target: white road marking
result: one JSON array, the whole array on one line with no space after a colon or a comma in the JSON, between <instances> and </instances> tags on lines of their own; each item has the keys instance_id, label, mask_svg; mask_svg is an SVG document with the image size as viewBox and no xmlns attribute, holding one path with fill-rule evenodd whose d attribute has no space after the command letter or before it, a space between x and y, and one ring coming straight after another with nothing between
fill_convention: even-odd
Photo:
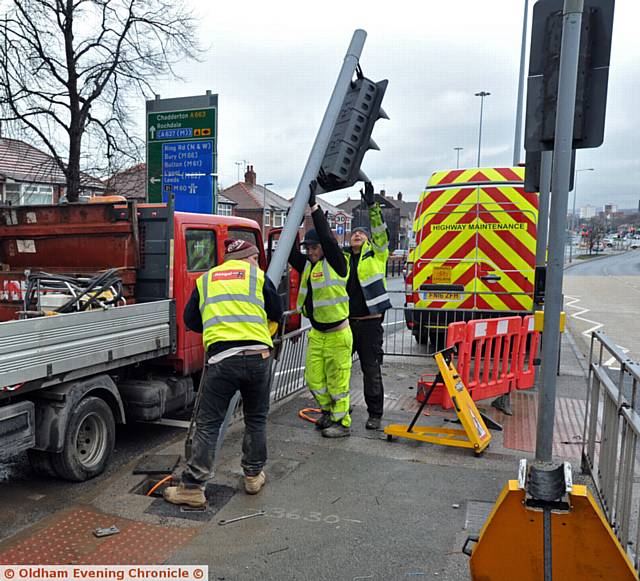
<instances>
[{"instance_id":1,"label":"white road marking","mask_svg":"<svg viewBox=\"0 0 640 581\"><path fill-rule=\"evenodd\" d=\"M565 302L566 306L577 310L578 312L572 314L571 317L593 325L593 327L591 327L582 333L583 335L588 337L592 332L597 330L604 326L603 324L580 316L591 311L590 309L580 306L575 306L582 300L578 297L573 297L565 294Z\"/></svg>"},{"instance_id":2,"label":"white road marking","mask_svg":"<svg viewBox=\"0 0 640 581\"><path fill-rule=\"evenodd\" d=\"M604 364L605 367L609 367L611 370L615 370L619 371L621 367L613 367L614 363L617 363L618 360L614 357L610 357ZM616 348L617 347L625 354L629 352L629 349L626 348L620 345L616 344Z\"/></svg>"},{"instance_id":3,"label":"white road marking","mask_svg":"<svg viewBox=\"0 0 640 581\"><path fill-rule=\"evenodd\" d=\"M573 309L577 309L578 312L572 314L571 317L584 322L593 324L593 326L581 333L588 338L592 332L602 328L604 324L580 316L591 311L590 309L580 306L575 305L582 300L578 297L573 297L565 294L565 301L566 307L569 307ZM613 370L620 370L620 367L612 367L618 360L614 357L610 357L603 365ZM617 344L615 345L625 354L629 352L629 349Z\"/></svg>"}]
</instances>

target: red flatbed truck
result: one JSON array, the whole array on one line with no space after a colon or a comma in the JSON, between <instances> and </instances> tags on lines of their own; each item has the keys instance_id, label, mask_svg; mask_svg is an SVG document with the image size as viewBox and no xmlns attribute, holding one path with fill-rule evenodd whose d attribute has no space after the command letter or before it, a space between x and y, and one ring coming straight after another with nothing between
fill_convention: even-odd
<instances>
[{"instance_id":1,"label":"red flatbed truck","mask_svg":"<svg viewBox=\"0 0 640 581\"><path fill-rule=\"evenodd\" d=\"M114 446L116 424L132 420L154 420L191 404L204 357L201 335L187 330L181 316L198 277L213 265L222 263L226 237L242 238L256 245L260 252L259 263L264 270L268 266L259 224L244 218L174 212L166 204L104 203L9 207L0 208L0 460L27 450L33 469L42 474L80 481L96 476L104 470ZM117 305L25 319L25 313L42 314L53 304L69 301L64 289L66 277L92 277L114 269L120 281ZM279 287L286 309L295 305L298 281L294 274ZM54 288L47 286L46 280L54 280Z\"/></svg>"}]
</instances>

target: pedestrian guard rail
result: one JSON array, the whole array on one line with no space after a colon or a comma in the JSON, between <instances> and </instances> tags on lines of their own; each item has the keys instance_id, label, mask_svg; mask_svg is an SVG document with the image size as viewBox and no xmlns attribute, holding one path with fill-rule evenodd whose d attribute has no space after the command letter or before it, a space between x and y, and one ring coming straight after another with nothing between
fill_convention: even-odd
<instances>
[{"instance_id":1,"label":"pedestrian guard rail","mask_svg":"<svg viewBox=\"0 0 640 581\"><path fill-rule=\"evenodd\" d=\"M534 318L532 314L523 317L517 316L489 319L481 319L452 323L448 325L446 347L454 347L457 354L456 366L461 378L474 401L495 397L506 394L516 389L528 389L534 385L535 367L540 340L540 334L534 328ZM437 385L430 398L428 403L440 405L445 409L451 409L453 404L444 385ZM423 401L427 389L433 381L433 374L423 374L418 383L418 400Z\"/></svg>"},{"instance_id":2,"label":"pedestrian guard rail","mask_svg":"<svg viewBox=\"0 0 640 581\"><path fill-rule=\"evenodd\" d=\"M636 571L640 571L640 483L637 476L640 469L640 460L638 456L638 440L640 436L640 365L635 362L604 333L595 330L592 334L587 383L587 396L581 458L582 472L591 476L599 500L611 528L632 561Z\"/></svg>"}]
</instances>

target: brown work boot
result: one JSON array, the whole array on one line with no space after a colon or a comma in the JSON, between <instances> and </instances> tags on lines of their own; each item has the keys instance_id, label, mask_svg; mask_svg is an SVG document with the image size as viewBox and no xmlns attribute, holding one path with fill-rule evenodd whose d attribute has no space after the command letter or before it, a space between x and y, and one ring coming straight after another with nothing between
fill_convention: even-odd
<instances>
[{"instance_id":1,"label":"brown work boot","mask_svg":"<svg viewBox=\"0 0 640 581\"><path fill-rule=\"evenodd\" d=\"M254 476L249 476L245 475L244 480L246 494L255 495L261 490L264 485L266 481L266 475L264 471L261 471L258 475Z\"/></svg>"},{"instance_id":2,"label":"brown work boot","mask_svg":"<svg viewBox=\"0 0 640 581\"><path fill-rule=\"evenodd\" d=\"M204 491L200 488L188 487L181 483L179 485L167 487L164 491L163 496L164 500L170 503L178 505L184 505L193 508L203 508L206 506L207 502Z\"/></svg>"}]
</instances>

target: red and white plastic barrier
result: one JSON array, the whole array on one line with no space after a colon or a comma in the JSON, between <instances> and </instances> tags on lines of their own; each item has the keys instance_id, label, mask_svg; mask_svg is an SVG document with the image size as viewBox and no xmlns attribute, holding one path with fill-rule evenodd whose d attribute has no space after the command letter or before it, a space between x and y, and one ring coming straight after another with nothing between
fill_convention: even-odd
<instances>
[{"instance_id":1,"label":"red and white plastic barrier","mask_svg":"<svg viewBox=\"0 0 640 581\"><path fill-rule=\"evenodd\" d=\"M533 328L533 315L523 317L517 316L452 323L448 326L447 337L447 348L455 346L457 353L457 370L474 401L500 396L516 389L527 389L533 386L535 372L534 361L537 356L540 336ZM443 384L437 385L429 399L429 403L439 405L449 410L453 405ZM425 373L419 379L417 399L422 402L435 376Z\"/></svg>"}]
</instances>

